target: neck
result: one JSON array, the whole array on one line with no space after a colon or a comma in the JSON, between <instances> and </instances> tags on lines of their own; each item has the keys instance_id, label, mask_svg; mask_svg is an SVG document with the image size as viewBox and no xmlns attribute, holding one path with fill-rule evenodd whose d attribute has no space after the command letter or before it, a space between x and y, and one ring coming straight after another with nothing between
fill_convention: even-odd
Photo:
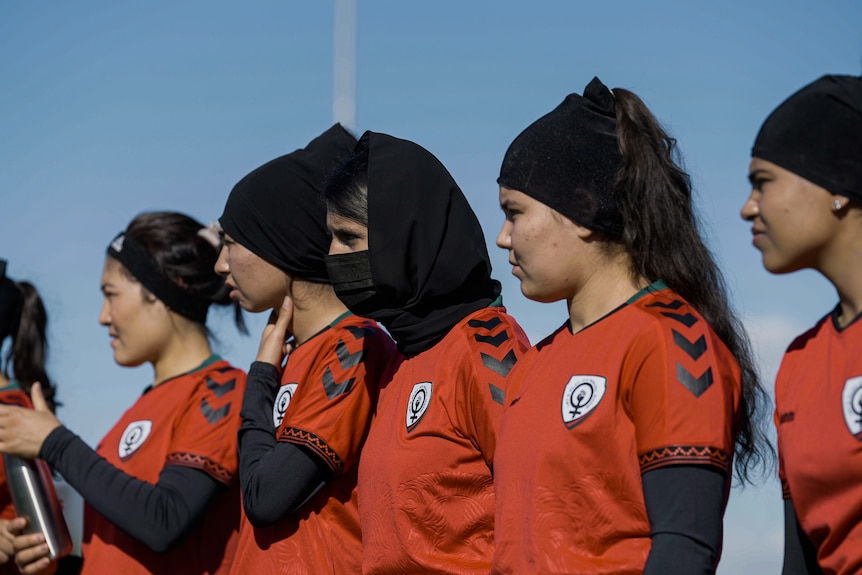
<instances>
[{"instance_id":1,"label":"neck","mask_svg":"<svg viewBox=\"0 0 862 575\"><path fill-rule=\"evenodd\" d=\"M10 381L3 373L0 373L0 388L3 388L9 386L11 382Z\"/></svg>"},{"instance_id":2,"label":"neck","mask_svg":"<svg viewBox=\"0 0 862 575\"><path fill-rule=\"evenodd\" d=\"M313 290L306 289L295 279L291 295L294 305L293 317L291 321L290 330L298 345L303 343L328 326L337 318L345 313L347 309L336 296L331 286L315 285Z\"/></svg>"},{"instance_id":3,"label":"neck","mask_svg":"<svg viewBox=\"0 0 862 575\"><path fill-rule=\"evenodd\" d=\"M169 379L190 371L197 367L213 354L206 336L197 324L183 319L178 325L171 342L166 346L157 360L153 362L154 372L154 387Z\"/></svg>"},{"instance_id":4,"label":"neck","mask_svg":"<svg viewBox=\"0 0 862 575\"><path fill-rule=\"evenodd\" d=\"M836 236L819 259L821 263L814 268L819 271L835 286L839 299L840 314L837 322L842 328L848 324L862 312L862 264L862 230L862 214L862 210L854 210L846 216L847 221L843 222L841 233Z\"/></svg>"},{"instance_id":5,"label":"neck","mask_svg":"<svg viewBox=\"0 0 862 575\"><path fill-rule=\"evenodd\" d=\"M595 267L593 272L586 280L578 290L568 301L569 314L572 332L575 333L594 323L626 302L636 293L649 284L644 278L634 282L631 276L628 265L616 261L612 261Z\"/></svg>"}]
</instances>

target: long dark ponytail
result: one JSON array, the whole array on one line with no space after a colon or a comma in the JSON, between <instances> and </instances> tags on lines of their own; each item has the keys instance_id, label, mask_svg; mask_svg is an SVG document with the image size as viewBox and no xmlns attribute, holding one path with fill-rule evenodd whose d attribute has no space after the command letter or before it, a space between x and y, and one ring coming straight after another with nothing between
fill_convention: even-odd
<instances>
[{"instance_id":1,"label":"long dark ponytail","mask_svg":"<svg viewBox=\"0 0 862 575\"><path fill-rule=\"evenodd\" d=\"M661 279L700 313L737 359L742 373L742 392L735 448L735 475L741 483L751 483L774 463L775 452L766 435L768 397L757 372L749 339L743 325L733 312L729 303L725 279L700 233L698 219L693 209L690 179L679 165L675 139L669 136L639 97L626 89L614 88L618 142L622 156L622 165L616 176L614 187L624 224L622 241L631 258L633 276L651 281Z\"/></svg>"},{"instance_id":2,"label":"long dark ponytail","mask_svg":"<svg viewBox=\"0 0 862 575\"><path fill-rule=\"evenodd\" d=\"M0 371L8 379L14 378L29 395L33 382L40 382L47 403L52 411L59 405L55 398L55 388L47 373L46 367L48 350L47 328L48 318L44 304L35 286L28 281L13 281L4 274L0 278L0 322L0 343L8 337L12 340L0 366Z\"/></svg>"}]
</instances>

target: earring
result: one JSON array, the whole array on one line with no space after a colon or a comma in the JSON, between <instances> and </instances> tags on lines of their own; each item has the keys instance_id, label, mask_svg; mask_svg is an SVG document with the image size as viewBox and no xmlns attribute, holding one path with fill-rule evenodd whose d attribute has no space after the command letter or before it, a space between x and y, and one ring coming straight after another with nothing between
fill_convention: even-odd
<instances>
[{"instance_id":1,"label":"earring","mask_svg":"<svg viewBox=\"0 0 862 575\"><path fill-rule=\"evenodd\" d=\"M842 207L840 200L836 199L833 202L834 209L835 211L839 211L843 208Z\"/></svg>"}]
</instances>

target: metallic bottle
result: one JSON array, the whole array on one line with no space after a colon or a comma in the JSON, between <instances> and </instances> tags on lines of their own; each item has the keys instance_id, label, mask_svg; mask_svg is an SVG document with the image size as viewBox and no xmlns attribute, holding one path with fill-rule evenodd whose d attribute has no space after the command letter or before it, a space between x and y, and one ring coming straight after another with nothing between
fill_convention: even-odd
<instances>
[{"instance_id":1,"label":"metallic bottle","mask_svg":"<svg viewBox=\"0 0 862 575\"><path fill-rule=\"evenodd\" d=\"M55 560L70 553L73 545L48 466L42 459L24 459L9 455L3 455L7 483L18 517L26 517L29 522L23 533L42 533L48 546L50 559Z\"/></svg>"}]
</instances>

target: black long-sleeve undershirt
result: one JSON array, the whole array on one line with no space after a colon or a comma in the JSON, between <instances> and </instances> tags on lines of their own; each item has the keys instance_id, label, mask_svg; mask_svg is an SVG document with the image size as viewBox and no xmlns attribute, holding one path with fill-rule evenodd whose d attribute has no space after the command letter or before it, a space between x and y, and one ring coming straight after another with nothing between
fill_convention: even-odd
<instances>
[{"instance_id":1,"label":"black long-sleeve undershirt","mask_svg":"<svg viewBox=\"0 0 862 575\"><path fill-rule=\"evenodd\" d=\"M711 575L715 572L722 541L722 525L727 477L719 470L705 465L672 465L650 471L642 475L645 504L651 528L651 549L643 575Z\"/></svg>"},{"instance_id":2,"label":"black long-sleeve undershirt","mask_svg":"<svg viewBox=\"0 0 862 575\"><path fill-rule=\"evenodd\" d=\"M51 432L41 447L39 455L64 477L94 509L118 527L156 552L167 552L182 539L204 515L212 501L218 496L225 486L201 470L177 465L168 465L163 468L155 485L128 475L103 458L67 428L59 427Z\"/></svg>"},{"instance_id":3,"label":"black long-sleeve undershirt","mask_svg":"<svg viewBox=\"0 0 862 575\"><path fill-rule=\"evenodd\" d=\"M817 561L817 549L799 525L792 499L784 499L785 542L782 575L822 575L823 572Z\"/></svg>"},{"instance_id":4,"label":"black long-sleeve undershirt","mask_svg":"<svg viewBox=\"0 0 862 575\"><path fill-rule=\"evenodd\" d=\"M251 524L258 527L271 524L288 517L298 509L332 477L332 472L322 459L294 444L277 441L272 416L273 404L280 385L278 370L273 365L263 362L254 362L249 369L241 413L242 423L239 435L240 461L240 478L245 512Z\"/></svg>"}]
</instances>

